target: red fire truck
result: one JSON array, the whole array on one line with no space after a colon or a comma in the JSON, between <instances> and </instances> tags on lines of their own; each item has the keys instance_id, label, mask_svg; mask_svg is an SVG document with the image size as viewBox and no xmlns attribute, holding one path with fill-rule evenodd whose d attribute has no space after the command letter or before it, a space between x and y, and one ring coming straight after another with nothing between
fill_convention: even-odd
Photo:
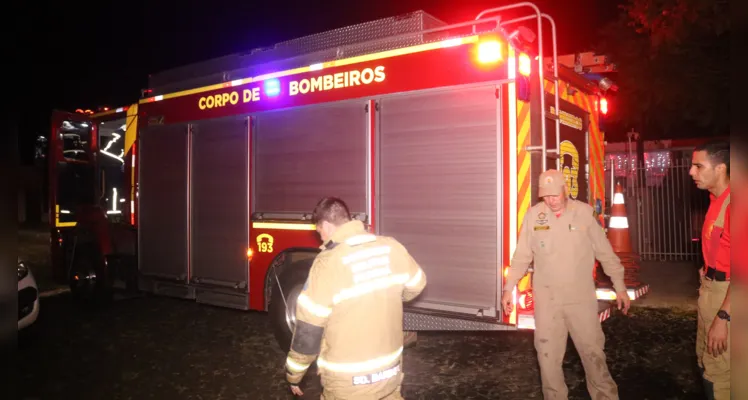
<instances>
[{"instance_id":1,"label":"red fire truck","mask_svg":"<svg viewBox=\"0 0 748 400\"><path fill-rule=\"evenodd\" d=\"M280 344L287 347L294 321L295 300L321 243L310 220L311 209L322 196L335 195L347 201L354 215L376 233L395 237L407 247L428 275L429 286L416 301L406 306L405 330L504 330L534 328L530 271L517 286L514 313L505 317L500 308L502 280L514 250L523 215L537 199L537 177L545 168L558 167L567 175L572 197L603 210L604 195L602 117L607 86L585 78L557 62L555 23L530 2L480 12L475 20L450 26L423 12L382 19L280 43L270 47L151 75L150 87L136 104L91 115L57 112L53 117L50 160L53 264L57 277L68 282L75 297L90 301L106 301L117 288L196 300L202 303L270 312ZM598 289L601 320L610 316L611 289ZM630 298L643 294L645 286L631 287ZM550 47L542 32L550 27Z\"/></svg>"}]
</instances>

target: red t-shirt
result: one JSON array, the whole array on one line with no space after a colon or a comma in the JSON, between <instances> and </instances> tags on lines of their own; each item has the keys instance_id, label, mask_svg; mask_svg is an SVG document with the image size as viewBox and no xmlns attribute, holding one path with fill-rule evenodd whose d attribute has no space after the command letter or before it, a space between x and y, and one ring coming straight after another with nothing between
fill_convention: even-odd
<instances>
[{"instance_id":1,"label":"red t-shirt","mask_svg":"<svg viewBox=\"0 0 748 400\"><path fill-rule=\"evenodd\" d=\"M740 195L736 195L736 200L733 202L736 207L731 210L737 221L743 221L731 226L730 236L736 243L735 249L731 251L732 259L732 266L735 266L735 278L739 279L743 282L748 282L748 205L741 203L737 200L747 198L748 190L742 187Z\"/></svg>"},{"instance_id":2,"label":"red t-shirt","mask_svg":"<svg viewBox=\"0 0 748 400\"><path fill-rule=\"evenodd\" d=\"M730 276L730 205L728 205L725 213L722 236L719 241L719 246L717 250L715 260L711 260L710 252L713 251L712 232L713 226L720 212L722 205L726 198L730 193L730 186L718 197L710 194L710 204L705 219L702 231L702 250L705 263L707 267L712 267L719 271L725 272L728 280ZM712 261L714 265L711 265Z\"/></svg>"}]
</instances>

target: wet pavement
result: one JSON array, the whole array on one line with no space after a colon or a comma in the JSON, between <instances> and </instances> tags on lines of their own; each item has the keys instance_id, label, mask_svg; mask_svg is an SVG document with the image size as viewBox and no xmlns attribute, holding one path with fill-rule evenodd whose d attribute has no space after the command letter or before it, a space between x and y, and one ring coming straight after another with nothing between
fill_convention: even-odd
<instances>
[{"instance_id":1,"label":"wet pavement","mask_svg":"<svg viewBox=\"0 0 748 400\"><path fill-rule=\"evenodd\" d=\"M266 313L237 311L198 304L191 301L149 296L116 302L107 309L95 310L79 308L67 293L43 299L40 317L34 329L19 338L18 388L23 399L292 399L284 380L284 355L276 346ZM539 375L532 342L532 332L467 333L421 333L416 347L405 350L403 396L409 399L541 399ZM604 323L609 370L618 382L621 399L703 399L695 365L694 345L696 324L694 312L664 309L633 308L628 318L618 313ZM573 344L569 341L564 367L571 398L588 399L582 366Z\"/></svg>"}]
</instances>

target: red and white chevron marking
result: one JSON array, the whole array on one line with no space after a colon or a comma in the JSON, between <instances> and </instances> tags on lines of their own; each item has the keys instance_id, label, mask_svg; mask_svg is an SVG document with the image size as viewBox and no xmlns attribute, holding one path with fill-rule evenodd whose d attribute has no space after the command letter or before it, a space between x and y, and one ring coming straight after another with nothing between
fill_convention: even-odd
<instances>
[{"instance_id":1,"label":"red and white chevron marking","mask_svg":"<svg viewBox=\"0 0 748 400\"><path fill-rule=\"evenodd\" d=\"M599 318L600 322L603 322L609 318L610 318L611 314L611 308L606 308L603 312L599 313Z\"/></svg>"}]
</instances>

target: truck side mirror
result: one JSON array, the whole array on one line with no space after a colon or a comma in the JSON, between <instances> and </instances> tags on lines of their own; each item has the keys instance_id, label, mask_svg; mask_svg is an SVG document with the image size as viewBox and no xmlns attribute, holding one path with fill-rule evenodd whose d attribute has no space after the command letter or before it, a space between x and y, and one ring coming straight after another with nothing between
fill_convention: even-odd
<instances>
[{"instance_id":1,"label":"truck side mirror","mask_svg":"<svg viewBox=\"0 0 748 400\"><path fill-rule=\"evenodd\" d=\"M46 137L42 136L38 136L35 142L35 151L34 160L45 161L47 158L49 149L48 146L48 141Z\"/></svg>"}]
</instances>

